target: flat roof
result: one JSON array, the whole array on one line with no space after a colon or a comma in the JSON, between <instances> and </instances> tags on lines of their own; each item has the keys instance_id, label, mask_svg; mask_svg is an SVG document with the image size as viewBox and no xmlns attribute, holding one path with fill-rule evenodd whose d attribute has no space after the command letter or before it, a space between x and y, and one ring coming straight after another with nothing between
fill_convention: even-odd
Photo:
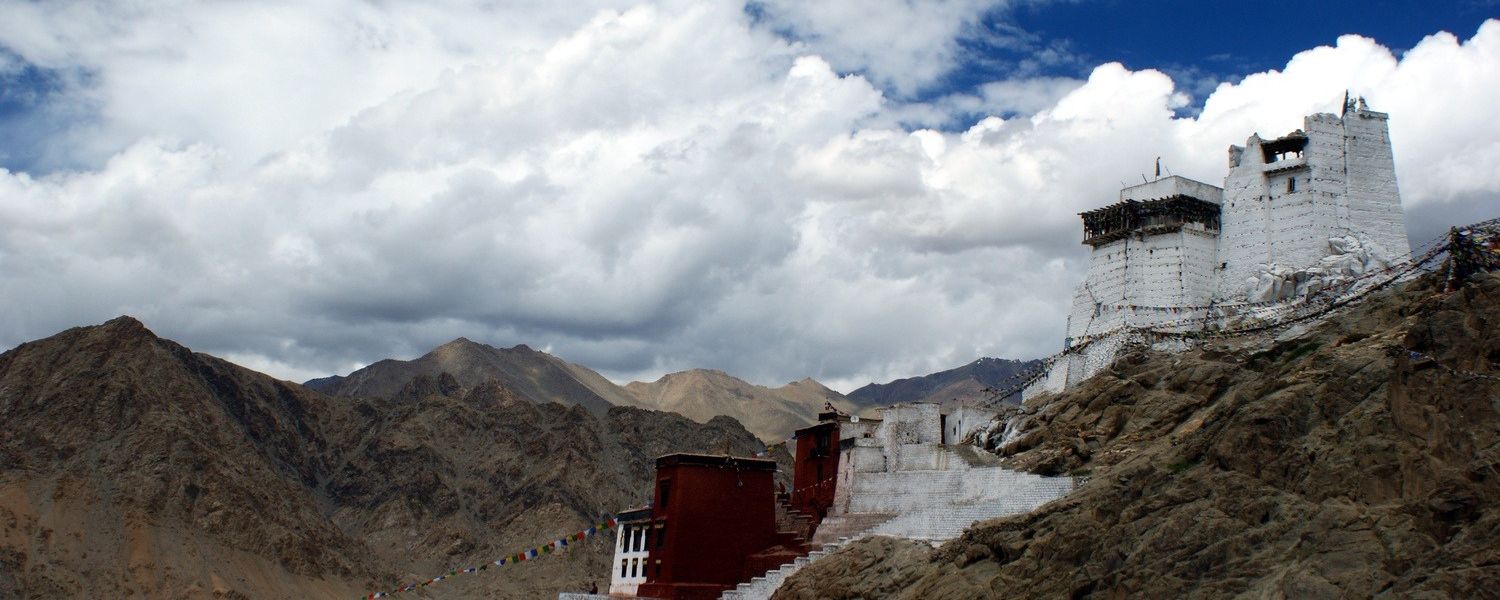
<instances>
[{"instance_id":1,"label":"flat roof","mask_svg":"<svg viewBox=\"0 0 1500 600\"><path fill-rule=\"evenodd\" d=\"M616 515L616 520L623 523L649 520L651 516L651 506L645 505L624 510Z\"/></svg>"},{"instance_id":2,"label":"flat roof","mask_svg":"<svg viewBox=\"0 0 1500 600\"><path fill-rule=\"evenodd\" d=\"M774 460L743 457L736 457L725 455L712 455L685 453L675 453L659 457L656 461L656 466L660 468L670 466L697 466L727 468L749 471L777 471L777 464Z\"/></svg>"},{"instance_id":3,"label":"flat roof","mask_svg":"<svg viewBox=\"0 0 1500 600\"><path fill-rule=\"evenodd\" d=\"M794 431L794 437L800 437L805 433L811 433L815 430L822 429L831 429L837 425L836 421L828 420L830 421L824 421L817 424L802 428Z\"/></svg>"}]
</instances>

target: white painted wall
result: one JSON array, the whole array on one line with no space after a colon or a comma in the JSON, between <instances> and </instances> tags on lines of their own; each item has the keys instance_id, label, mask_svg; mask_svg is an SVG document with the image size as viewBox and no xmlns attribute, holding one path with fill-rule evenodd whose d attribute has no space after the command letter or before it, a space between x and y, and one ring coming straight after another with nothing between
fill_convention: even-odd
<instances>
[{"instance_id":1,"label":"white painted wall","mask_svg":"<svg viewBox=\"0 0 1500 600\"><path fill-rule=\"evenodd\" d=\"M1305 117L1303 130L1308 140L1302 155L1266 162L1260 136L1251 134L1244 147L1232 146L1223 189L1179 177L1169 177L1121 189L1120 199L1148 200L1182 193L1221 204L1221 227L1218 235L1196 227L1165 234L1129 237L1093 248L1085 281L1076 291L1067 327L1069 348L1091 339L1088 349L1055 361L1048 373L1023 392L1024 399L1045 391L1056 392L1087 379L1109 365L1124 340L1099 340L1125 327L1160 326L1204 316L1207 310L1172 311L1123 307L1190 307L1245 301L1249 283L1272 264L1297 271L1313 267L1333 252L1329 240L1349 235L1397 260L1410 252L1395 174L1386 115L1361 107L1342 116L1322 113Z\"/></svg>"},{"instance_id":2,"label":"white painted wall","mask_svg":"<svg viewBox=\"0 0 1500 600\"><path fill-rule=\"evenodd\" d=\"M945 442L951 444L961 443L966 436L975 431L988 425L993 419L997 413L996 409L971 406L958 406L947 416L946 423L947 429L944 433Z\"/></svg>"},{"instance_id":3,"label":"white painted wall","mask_svg":"<svg viewBox=\"0 0 1500 600\"><path fill-rule=\"evenodd\" d=\"M646 547L645 534L650 522L622 523L617 527L616 546L613 560L611 564L611 580L609 591L611 595L635 596L639 586L646 581L647 557L650 550Z\"/></svg>"},{"instance_id":4,"label":"white painted wall","mask_svg":"<svg viewBox=\"0 0 1500 600\"><path fill-rule=\"evenodd\" d=\"M1240 165L1232 167L1226 177L1219 253L1227 268L1217 285L1216 298L1226 301L1243 301L1248 280L1262 270L1262 265L1275 264L1295 270L1309 268L1331 253L1328 240L1346 235L1375 243L1386 253L1400 258L1410 253L1395 175L1386 114L1360 109L1341 116L1323 113L1305 117L1303 129L1309 140L1303 157L1266 164L1260 148L1263 140L1252 134L1240 154ZM1294 180L1294 191L1288 191L1288 180Z\"/></svg>"}]
</instances>

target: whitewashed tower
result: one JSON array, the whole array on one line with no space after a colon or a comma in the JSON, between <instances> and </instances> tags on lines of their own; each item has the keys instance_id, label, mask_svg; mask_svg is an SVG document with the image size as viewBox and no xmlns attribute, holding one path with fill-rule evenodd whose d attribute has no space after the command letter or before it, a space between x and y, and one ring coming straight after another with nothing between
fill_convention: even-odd
<instances>
[{"instance_id":1,"label":"whitewashed tower","mask_svg":"<svg viewBox=\"0 0 1500 600\"><path fill-rule=\"evenodd\" d=\"M1361 98L1357 108L1347 105L1343 115L1315 114L1304 118L1304 128L1271 141L1252 134L1245 145L1229 147L1229 172L1225 180L1222 231L1219 248L1223 270L1215 297L1228 301L1269 299L1247 297L1248 281L1274 266L1293 271L1309 269L1331 254L1330 239L1348 236L1357 239L1366 249L1388 257L1405 257L1410 251L1396 179L1387 123L1388 114L1367 110Z\"/></svg>"},{"instance_id":2,"label":"whitewashed tower","mask_svg":"<svg viewBox=\"0 0 1500 600\"><path fill-rule=\"evenodd\" d=\"M1056 370L1054 386L1070 385L1094 373L1113 359L1119 340L1098 338L1127 326L1140 327L1182 319L1186 315L1176 308L1208 305L1217 285L1217 241L1220 230L1221 188L1178 176L1170 176L1120 190L1118 203L1080 214L1084 223L1084 243L1092 248L1088 276L1076 291L1068 324L1068 346L1089 341L1090 348L1075 355Z\"/></svg>"},{"instance_id":3,"label":"whitewashed tower","mask_svg":"<svg viewBox=\"0 0 1500 600\"><path fill-rule=\"evenodd\" d=\"M1084 243L1092 248L1087 278L1075 293L1065 345L1073 351L1052 364L1046 376L1025 390L1025 394L1060 390L1090 377L1111 363L1124 339L1118 332L1137 327L1195 328L1206 322L1211 304L1219 316L1256 308L1246 303L1289 301L1326 287L1340 285L1410 254L1385 113L1370 111L1362 98L1356 104L1346 101L1341 115L1315 114L1304 118L1304 128L1270 141L1251 134L1245 146L1229 147L1229 169L1223 189L1180 177L1167 177L1123 189L1115 205L1079 214L1084 222Z\"/></svg>"}]
</instances>

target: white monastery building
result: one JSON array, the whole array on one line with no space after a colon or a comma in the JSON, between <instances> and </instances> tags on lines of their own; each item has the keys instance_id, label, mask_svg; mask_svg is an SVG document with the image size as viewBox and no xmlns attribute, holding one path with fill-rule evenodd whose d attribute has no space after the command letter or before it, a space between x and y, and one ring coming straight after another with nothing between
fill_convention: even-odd
<instances>
[{"instance_id":1,"label":"white monastery building","mask_svg":"<svg viewBox=\"0 0 1500 600\"><path fill-rule=\"evenodd\" d=\"M1271 141L1252 134L1244 146L1230 146L1223 188L1173 175L1122 189L1116 204L1083 213L1084 243L1092 248L1087 277L1075 294L1067 327L1066 348L1078 348L1052 363L1047 374L1027 388L1026 394L1060 390L1088 378L1111 363L1130 329L1149 327L1182 331L1234 314L1250 314L1265 307L1298 302L1319 291L1334 288L1410 254L1385 113L1370 111L1362 100L1345 103L1342 115L1321 113L1305 117L1303 128Z\"/></svg>"}]
</instances>

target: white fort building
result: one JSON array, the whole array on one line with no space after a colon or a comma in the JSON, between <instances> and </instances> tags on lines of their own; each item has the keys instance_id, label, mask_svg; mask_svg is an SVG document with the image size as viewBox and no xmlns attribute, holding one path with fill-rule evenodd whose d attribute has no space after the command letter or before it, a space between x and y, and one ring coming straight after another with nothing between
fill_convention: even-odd
<instances>
[{"instance_id":1,"label":"white fort building","mask_svg":"<svg viewBox=\"0 0 1500 600\"><path fill-rule=\"evenodd\" d=\"M1087 277L1075 294L1067 326L1066 348L1075 349L1052 362L1046 375L1027 388L1026 394L1060 390L1090 377L1110 364L1131 330L1154 328L1180 331L1255 313L1268 307L1297 303L1320 290L1335 289L1369 271L1386 268L1410 253L1396 180L1386 114L1368 110L1363 100L1345 103L1342 115L1316 114L1304 118L1304 128L1270 141L1251 134L1244 146L1230 146L1223 188L1177 176L1163 177L1121 190L1116 204L1083 213L1084 243L1092 248Z\"/></svg>"}]
</instances>

